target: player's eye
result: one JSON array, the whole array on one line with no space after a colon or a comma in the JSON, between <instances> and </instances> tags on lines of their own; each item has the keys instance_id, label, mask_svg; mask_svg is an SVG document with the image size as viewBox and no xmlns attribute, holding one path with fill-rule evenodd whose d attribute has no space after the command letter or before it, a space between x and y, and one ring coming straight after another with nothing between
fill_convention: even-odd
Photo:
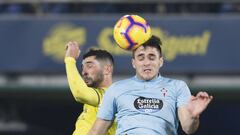
<instances>
[{"instance_id":1,"label":"player's eye","mask_svg":"<svg viewBox=\"0 0 240 135\"><path fill-rule=\"evenodd\" d=\"M82 65L82 68L89 69L93 67L95 65L92 63L86 63Z\"/></svg>"},{"instance_id":2,"label":"player's eye","mask_svg":"<svg viewBox=\"0 0 240 135\"><path fill-rule=\"evenodd\" d=\"M156 55L149 55L148 59L149 57L149 60L155 60L156 59Z\"/></svg>"},{"instance_id":3,"label":"player's eye","mask_svg":"<svg viewBox=\"0 0 240 135\"><path fill-rule=\"evenodd\" d=\"M86 64L87 68L92 68L93 66L92 62L91 64L87 64L87 66Z\"/></svg>"},{"instance_id":4,"label":"player's eye","mask_svg":"<svg viewBox=\"0 0 240 135\"><path fill-rule=\"evenodd\" d=\"M138 56L137 54L137 59L140 61L144 60L145 56L144 58L144 54L139 54Z\"/></svg>"},{"instance_id":5,"label":"player's eye","mask_svg":"<svg viewBox=\"0 0 240 135\"><path fill-rule=\"evenodd\" d=\"M136 58L140 61L143 61L144 60L144 56L142 55L141 55Z\"/></svg>"}]
</instances>

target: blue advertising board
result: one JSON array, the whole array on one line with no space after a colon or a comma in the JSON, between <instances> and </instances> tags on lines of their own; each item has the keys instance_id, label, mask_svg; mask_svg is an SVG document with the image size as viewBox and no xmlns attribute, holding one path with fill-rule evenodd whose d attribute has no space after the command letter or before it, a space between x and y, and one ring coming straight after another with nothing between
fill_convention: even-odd
<instances>
[{"instance_id":1,"label":"blue advertising board","mask_svg":"<svg viewBox=\"0 0 240 135\"><path fill-rule=\"evenodd\" d=\"M67 17L61 16L52 18L42 17L10 18L0 19L0 73L12 72L19 73L64 73L64 58L65 44L69 41L77 41L83 53L91 47L105 49L113 54L116 62L115 73L134 74L131 64L131 53L120 49L114 42L112 33L114 24L122 15L116 16L107 15L103 16L93 16L77 16ZM165 61L162 71L168 73L174 73L178 74L185 73L193 74L204 73L240 73L240 46L238 42L240 31L240 16L202 16L198 17L192 16L172 16L142 15L149 23L152 29L153 34L157 35L162 39L163 43L162 47Z\"/></svg>"}]
</instances>

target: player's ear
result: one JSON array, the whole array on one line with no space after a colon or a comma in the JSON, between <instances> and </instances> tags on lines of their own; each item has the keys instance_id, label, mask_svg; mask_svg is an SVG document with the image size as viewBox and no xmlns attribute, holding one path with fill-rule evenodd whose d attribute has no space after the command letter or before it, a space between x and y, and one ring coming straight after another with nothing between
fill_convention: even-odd
<instances>
[{"instance_id":1,"label":"player's ear","mask_svg":"<svg viewBox=\"0 0 240 135\"><path fill-rule=\"evenodd\" d=\"M132 58L132 65L134 69L136 68L135 63L135 59Z\"/></svg>"},{"instance_id":2,"label":"player's ear","mask_svg":"<svg viewBox=\"0 0 240 135\"><path fill-rule=\"evenodd\" d=\"M108 64L104 65L104 68L103 73L107 75L112 73L113 72L113 68L112 65Z\"/></svg>"},{"instance_id":3,"label":"player's ear","mask_svg":"<svg viewBox=\"0 0 240 135\"><path fill-rule=\"evenodd\" d=\"M163 66L164 60L162 56L160 59L160 68Z\"/></svg>"}]
</instances>

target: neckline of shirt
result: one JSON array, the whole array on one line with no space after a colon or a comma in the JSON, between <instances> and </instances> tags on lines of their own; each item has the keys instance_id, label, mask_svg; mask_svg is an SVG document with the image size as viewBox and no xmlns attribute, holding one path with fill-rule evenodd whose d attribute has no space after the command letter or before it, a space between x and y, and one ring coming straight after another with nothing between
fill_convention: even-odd
<instances>
[{"instance_id":1,"label":"neckline of shirt","mask_svg":"<svg viewBox=\"0 0 240 135\"><path fill-rule=\"evenodd\" d=\"M154 78L150 80L147 80L139 79L136 74L134 77L134 81L135 80L139 82L154 82L163 77L159 74L159 75Z\"/></svg>"}]
</instances>

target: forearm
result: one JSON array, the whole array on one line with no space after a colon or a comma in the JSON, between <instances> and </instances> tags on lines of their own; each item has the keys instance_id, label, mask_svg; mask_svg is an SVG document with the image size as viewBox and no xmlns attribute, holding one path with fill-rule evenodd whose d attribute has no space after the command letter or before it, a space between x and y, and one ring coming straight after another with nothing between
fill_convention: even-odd
<instances>
[{"instance_id":1,"label":"forearm","mask_svg":"<svg viewBox=\"0 0 240 135\"><path fill-rule=\"evenodd\" d=\"M180 107L178 110L178 114L179 118L183 131L187 134L191 134L197 131L197 130L199 126L199 115L197 116L192 116L186 107L185 105L184 107Z\"/></svg>"},{"instance_id":2,"label":"forearm","mask_svg":"<svg viewBox=\"0 0 240 135\"><path fill-rule=\"evenodd\" d=\"M106 129L102 130L104 129L98 129L100 128L93 127L89 132L87 135L106 135L107 131Z\"/></svg>"},{"instance_id":3,"label":"forearm","mask_svg":"<svg viewBox=\"0 0 240 135\"><path fill-rule=\"evenodd\" d=\"M199 123L199 117L193 118L194 117L190 117L186 119L183 125L182 123L182 126L184 127L182 127L185 133L188 134L192 134L197 131L197 130L199 126L200 121Z\"/></svg>"},{"instance_id":4,"label":"forearm","mask_svg":"<svg viewBox=\"0 0 240 135\"><path fill-rule=\"evenodd\" d=\"M68 81L70 88L71 91L76 101L83 103L86 103L94 106L98 106L98 98L97 94L95 90L87 86L86 84L80 75L78 71L76 66L76 62L74 58L70 57L66 57L65 60L66 72Z\"/></svg>"}]
</instances>

